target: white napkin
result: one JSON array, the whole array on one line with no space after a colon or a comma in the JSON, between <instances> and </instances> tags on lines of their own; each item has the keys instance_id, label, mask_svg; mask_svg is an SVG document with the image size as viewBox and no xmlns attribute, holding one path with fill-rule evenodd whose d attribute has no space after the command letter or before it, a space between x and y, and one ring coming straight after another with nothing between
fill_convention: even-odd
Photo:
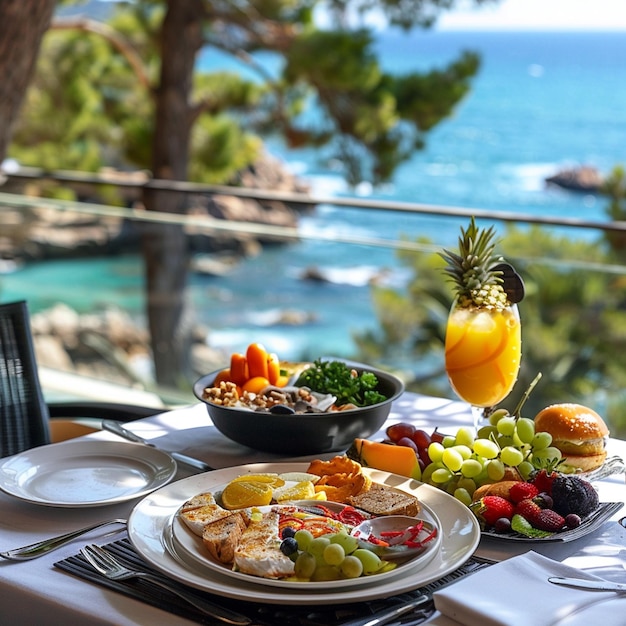
<instances>
[{"instance_id":1,"label":"white napkin","mask_svg":"<svg viewBox=\"0 0 626 626\"><path fill-rule=\"evenodd\" d=\"M596 577L531 551L486 568L434 593L435 607L444 615L465 626L566 626L598 624L605 626L624 626L626 622L626 596L610 592L582 590L555 585L547 581L549 576L561 576L592 579Z\"/></svg>"}]
</instances>

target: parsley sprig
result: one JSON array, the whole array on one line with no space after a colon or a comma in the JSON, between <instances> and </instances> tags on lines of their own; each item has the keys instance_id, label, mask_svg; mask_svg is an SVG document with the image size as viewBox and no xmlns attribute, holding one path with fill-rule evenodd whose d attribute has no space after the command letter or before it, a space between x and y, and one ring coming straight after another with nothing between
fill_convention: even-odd
<instances>
[{"instance_id":1,"label":"parsley sprig","mask_svg":"<svg viewBox=\"0 0 626 626\"><path fill-rule=\"evenodd\" d=\"M378 379L374 373L370 372L357 373L342 361L323 361L319 359L314 361L313 365L302 373L296 382L296 386L307 386L313 391L324 394L331 394L337 398L336 402L337 406L351 403L360 407L376 404L383 401L387 398L377 391Z\"/></svg>"}]
</instances>

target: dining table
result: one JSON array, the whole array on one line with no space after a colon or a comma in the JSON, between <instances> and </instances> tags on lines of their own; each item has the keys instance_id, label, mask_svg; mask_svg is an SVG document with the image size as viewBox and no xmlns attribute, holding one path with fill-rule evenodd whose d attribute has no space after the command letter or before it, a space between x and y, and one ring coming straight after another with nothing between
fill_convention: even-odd
<instances>
[{"instance_id":1,"label":"dining table","mask_svg":"<svg viewBox=\"0 0 626 626\"><path fill-rule=\"evenodd\" d=\"M97 529L42 557L22 562L0 559L0 624L33 625L80 624L84 626L114 625L118 626L161 625L175 626L199 622L75 575L57 564L77 555L82 547L90 543L102 545L127 539L125 525ZM334 451L307 457L292 457L252 450L226 438L213 425L204 404L195 403L124 424L128 429L146 439L160 450L182 453L201 460L217 470L255 463L309 462L314 459L329 459L343 451ZM530 551L608 580L626 582L626 529L619 522L625 513L616 509L597 529L573 541L559 542L527 542L505 541L495 537L481 535L475 554L487 563L501 562ZM0 490L0 552L74 530L107 519L128 519L147 495L96 506L48 506ZM405 392L392 405L388 419L379 431L368 438L383 441L388 425L398 422L408 422L429 432L436 428L443 432L454 433L458 427L473 425L471 409L467 404L455 400ZM602 502L626 502L626 485L623 472L617 472L594 483ZM81 441L121 441L115 434L102 430L71 441L50 446L66 446ZM626 459L626 441L611 437L607 444L608 456ZM179 463L171 484L198 475L202 471ZM425 623L441 626L452 626L458 622L435 611ZM621 607L621 614L626 616L626 594L615 598ZM523 581L519 581L520 594L523 592Z\"/></svg>"}]
</instances>

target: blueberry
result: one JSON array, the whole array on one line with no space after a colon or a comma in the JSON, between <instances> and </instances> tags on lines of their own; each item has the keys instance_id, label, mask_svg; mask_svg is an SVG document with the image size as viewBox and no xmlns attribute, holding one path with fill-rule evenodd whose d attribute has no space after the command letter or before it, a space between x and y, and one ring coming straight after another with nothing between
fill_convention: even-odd
<instances>
[{"instance_id":1,"label":"blueberry","mask_svg":"<svg viewBox=\"0 0 626 626\"><path fill-rule=\"evenodd\" d=\"M297 552L298 550L298 544L294 537L288 537L283 539L280 545L280 550L284 555L289 556Z\"/></svg>"},{"instance_id":2,"label":"blueberry","mask_svg":"<svg viewBox=\"0 0 626 626\"><path fill-rule=\"evenodd\" d=\"M282 539L295 536L296 531L293 527L289 526L285 526L282 531L281 536Z\"/></svg>"}]
</instances>

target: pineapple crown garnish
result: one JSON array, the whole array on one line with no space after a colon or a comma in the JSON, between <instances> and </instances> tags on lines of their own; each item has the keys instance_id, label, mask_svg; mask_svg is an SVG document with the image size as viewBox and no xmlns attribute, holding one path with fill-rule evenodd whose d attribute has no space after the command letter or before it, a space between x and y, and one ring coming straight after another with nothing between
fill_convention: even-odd
<instances>
[{"instance_id":1,"label":"pineapple crown garnish","mask_svg":"<svg viewBox=\"0 0 626 626\"><path fill-rule=\"evenodd\" d=\"M493 226L487 229L478 228L473 216L466 230L461 227L461 235L459 239L458 253L446 249L439 255L448 263L444 271L454 286L457 299L457 305L463 308L476 307L490 309L505 309L510 303L503 286L502 270L496 267L503 262L503 258L495 253L495 230Z\"/></svg>"}]
</instances>

